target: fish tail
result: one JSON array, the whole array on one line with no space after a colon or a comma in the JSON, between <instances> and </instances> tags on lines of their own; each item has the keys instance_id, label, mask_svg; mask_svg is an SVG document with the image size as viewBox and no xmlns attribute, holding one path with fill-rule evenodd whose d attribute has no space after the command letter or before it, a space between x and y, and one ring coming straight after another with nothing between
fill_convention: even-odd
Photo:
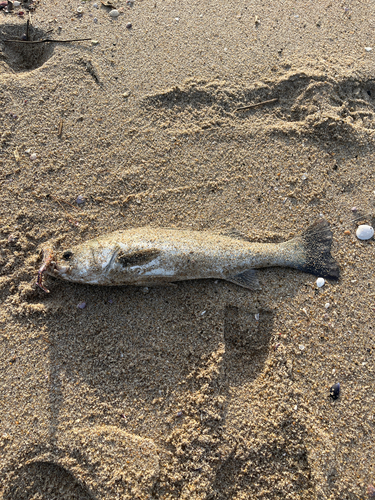
<instances>
[{"instance_id":1,"label":"fish tail","mask_svg":"<svg viewBox=\"0 0 375 500\"><path fill-rule=\"evenodd\" d=\"M301 258L296 260L299 262L291 266L305 272L327 278L338 279L340 274L339 266L331 254L332 238L333 234L327 221L323 219L320 219L307 228L303 233L287 243L297 243L301 253Z\"/></svg>"}]
</instances>

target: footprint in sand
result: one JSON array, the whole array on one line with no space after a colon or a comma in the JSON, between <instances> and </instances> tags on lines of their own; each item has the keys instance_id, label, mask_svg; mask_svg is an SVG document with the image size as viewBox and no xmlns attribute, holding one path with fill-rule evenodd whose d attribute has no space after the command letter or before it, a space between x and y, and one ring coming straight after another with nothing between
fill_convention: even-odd
<instances>
[{"instance_id":1,"label":"footprint in sand","mask_svg":"<svg viewBox=\"0 0 375 500\"><path fill-rule=\"evenodd\" d=\"M11 472L0 474L2 484L6 485L1 497L5 500L49 500L53 498L57 500L85 500L111 498L131 499L138 498L149 498L159 472L159 462L155 444L151 440L127 433L113 426L97 426L89 428L75 428L57 439L56 445L29 443L14 461Z\"/></svg>"}]
</instances>

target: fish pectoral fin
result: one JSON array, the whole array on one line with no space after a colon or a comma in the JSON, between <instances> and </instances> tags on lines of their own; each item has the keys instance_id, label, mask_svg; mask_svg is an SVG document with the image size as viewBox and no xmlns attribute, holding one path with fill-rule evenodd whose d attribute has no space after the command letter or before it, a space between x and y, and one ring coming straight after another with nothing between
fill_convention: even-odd
<instances>
[{"instance_id":1,"label":"fish pectoral fin","mask_svg":"<svg viewBox=\"0 0 375 500\"><path fill-rule=\"evenodd\" d=\"M125 252L121 251L117 254L116 258L116 262L120 264L124 267L136 265L142 265L146 264L150 262L154 259L160 254L160 250L156 249L147 249L131 252Z\"/></svg>"},{"instance_id":2,"label":"fish pectoral fin","mask_svg":"<svg viewBox=\"0 0 375 500\"><path fill-rule=\"evenodd\" d=\"M261 289L259 281L257 277L256 270L250 269L236 275L225 278L225 280L251 290L259 290Z\"/></svg>"}]
</instances>

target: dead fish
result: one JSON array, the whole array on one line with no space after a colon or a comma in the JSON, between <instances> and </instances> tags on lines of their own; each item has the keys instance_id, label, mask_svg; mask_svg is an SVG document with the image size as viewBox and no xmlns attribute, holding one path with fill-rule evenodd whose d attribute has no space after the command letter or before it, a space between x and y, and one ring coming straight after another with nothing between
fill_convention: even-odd
<instances>
[{"instance_id":1,"label":"dead fish","mask_svg":"<svg viewBox=\"0 0 375 500\"><path fill-rule=\"evenodd\" d=\"M258 289L258 283L253 269L275 266L289 267L324 277L336 279L339 277L339 267L331 255L332 233L327 221L320 219L295 238L282 243L253 243L236 234L221 234L199 231L172 229L162 229L146 227L114 232L88 241L72 248L58 253L47 247L44 252L45 258L42 266L39 270L37 284L46 291L42 283L43 273L77 283L112 286L125 285L148 286L163 285L184 280L203 279L207 278L222 279L250 289Z\"/></svg>"}]
</instances>

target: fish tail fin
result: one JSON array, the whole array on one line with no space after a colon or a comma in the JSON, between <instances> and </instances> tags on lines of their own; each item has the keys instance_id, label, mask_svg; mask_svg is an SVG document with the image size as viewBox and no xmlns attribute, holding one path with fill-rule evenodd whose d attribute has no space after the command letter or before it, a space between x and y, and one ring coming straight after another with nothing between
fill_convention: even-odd
<instances>
[{"instance_id":1,"label":"fish tail fin","mask_svg":"<svg viewBox=\"0 0 375 500\"><path fill-rule=\"evenodd\" d=\"M337 263L331 254L332 237L333 235L328 222L324 219L320 219L307 228L303 233L289 242L299 243L303 256L300 262L296 265L291 266L302 271L323 277L334 279L339 279L340 271Z\"/></svg>"}]
</instances>

